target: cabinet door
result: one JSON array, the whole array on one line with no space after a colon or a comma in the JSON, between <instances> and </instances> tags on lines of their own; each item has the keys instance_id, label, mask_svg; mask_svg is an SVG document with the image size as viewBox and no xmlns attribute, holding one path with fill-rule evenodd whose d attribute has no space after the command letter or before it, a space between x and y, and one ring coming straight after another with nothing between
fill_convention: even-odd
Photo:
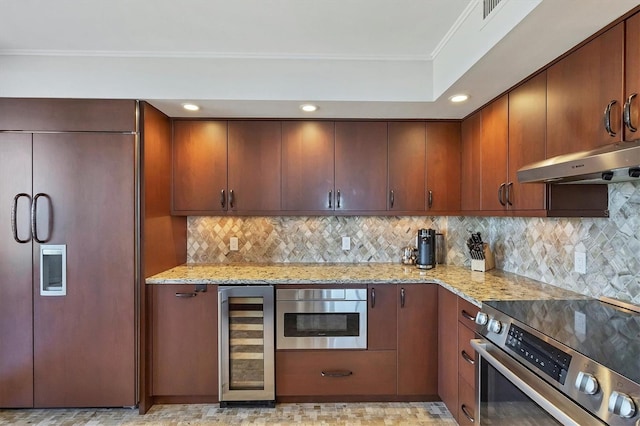
<instances>
[{"instance_id":1,"label":"cabinet door","mask_svg":"<svg viewBox=\"0 0 640 426\"><path fill-rule=\"evenodd\" d=\"M217 286L209 285L206 292L195 292L194 285L152 285L152 394L166 396L213 396L218 394L218 377Z\"/></svg>"},{"instance_id":2,"label":"cabinet door","mask_svg":"<svg viewBox=\"0 0 640 426\"><path fill-rule=\"evenodd\" d=\"M622 136L622 125L621 114L623 103L623 65L624 23L620 23L550 67L547 72L547 157L595 148L599 146L621 140ZM616 134L613 138L605 131L603 123L603 112L608 104L615 100L611 113L611 127Z\"/></svg>"},{"instance_id":3,"label":"cabinet door","mask_svg":"<svg viewBox=\"0 0 640 426\"><path fill-rule=\"evenodd\" d=\"M486 211L503 211L506 207L506 195L508 148L508 97L505 95L484 107L481 111L481 161L482 165L481 176L481 210Z\"/></svg>"},{"instance_id":4,"label":"cabinet door","mask_svg":"<svg viewBox=\"0 0 640 426\"><path fill-rule=\"evenodd\" d=\"M509 93L509 126L509 165L508 192L511 209L519 211L526 210L542 210L546 208L545 203L546 185L542 183L522 184L518 183L517 174L518 169L530 163L543 160L545 156L546 122L546 72L542 72Z\"/></svg>"},{"instance_id":5,"label":"cabinet door","mask_svg":"<svg viewBox=\"0 0 640 426\"><path fill-rule=\"evenodd\" d=\"M0 298L0 407L12 408L33 406L33 359L32 284L32 246L30 224L30 215L32 180L31 164L32 152L32 135L25 134L0 133L0 212ZM12 211L8 207L16 205L16 217L12 219ZM16 234L14 234L12 224L15 224ZM27 194L19 197L15 199L18 194ZM23 241L18 243L15 237Z\"/></svg>"},{"instance_id":6,"label":"cabinet door","mask_svg":"<svg viewBox=\"0 0 640 426\"><path fill-rule=\"evenodd\" d=\"M461 154L461 208L462 211L476 211L480 210L481 180L481 151L480 153L481 121L480 112L475 113L461 122L461 141L462 145Z\"/></svg>"},{"instance_id":7,"label":"cabinet door","mask_svg":"<svg viewBox=\"0 0 640 426\"><path fill-rule=\"evenodd\" d=\"M173 126L173 209L175 213L192 214L200 212L221 212L226 210L226 203L222 196L222 191L226 191L227 185L227 124L223 121L174 121Z\"/></svg>"},{"instance_id":8,"label":"cabinet door","mask_svg":"<svg viewBox=\"0 0 640 426\"><path fill-rule=\"evenodd\" d=\"M278 211L281 207L281 123L272 121L229 121L228 185L229 193L228 199L230 211L239 212L255 212Z\"/></svg>"},{"instance_id":9,"label":"cabinet door","mask_svg":"<svg viewBox=\"0 0 640 426\"><path fill-rule=\"evenodd\" d=\"M35 405L39 407L69 407L132 406L136 404L135 389L135 282L134 269L135 247L134 240L135 196L134 173L135 143L133 135L76 133L72 134L37 134L33 136L33 197L42 194L37 203L37 237L49 244L66 244L67 296L41 296L39 290L40 279L39 244L34 244L34 392Z\"/></svg>"},{"instance_id":10,"label":"cabinet door","mask_svg":"<svg viewBox=\"0 0 640 426\"><path fill-rule=\"evenodd\" d=\"M454 354L458 354L458 309L457 305L458 297L453 293L442 287L438 287L438 394L451 413L456 417L458 408L458 365L457 358Z\"/></svg>"},{"instance_id":11,"label":"cabinet door","mask_svg":"<svg viewBox=\"0 0 640 426\"><path fill-rule=\"evenodd\" d=\"M386 211L387 201L387 122L336 122L335 184L335 211Z\"/></svg>"},{"instance_id":12,"label":"cabinet door","mask_svg":"<svg viewBox=\"0 0 640 426\"><path fill-rule=\"evenodd\" d=\"M437 353L437 285L427 284L396 285L399 303L398 312L398 395L437 395L438 390Z\"/></svg>"},{"instance_id":13,"label":"cabinet door","mask_svg":"<svg viewBox=\"0 0 640 426\"><path fill-rule=\"evenodd\" d=\"M625 95L627 98L635 93L636 97L632 100L630 112L630 119L633 127L640 130L640 27L640 13L637 13L626 21L625 58ZM625 126L625 140L633 140L639 138L640 134L637 130L634 132Z\"/></svg>"},{"instance_id":14,"label":"cabinet door","mask_svg":"<svg viewBox=\"0 0 640 426\"><path fill-rule=\"evenodd\" d=\"M383 284L381 285L370 285L368 288L369 293L368 324L368 343L367 348L370 350L395 350L397 347L397 292L396 285L390 284Z\"/></svg>"},{"instance_id":15,"label":"cabinet door","mask_svg":"<svg viewBox=\"0 0 640 426\"><path fill-rule=\"evenodd\" d=\"M388 210L402 212L423 212L425 207L425 174L426 128L424 122L388 122L388 142L389 168L388 172L389 190Z\"/></svg>"},{"instance_id":16,"label":"cabinet door","mask_svg":"<svg viewBox=\"0 0 640 426\"><path fill-rule=\"evenodd\" d=\"M461 174L461 135L460 124L456 122L427 122L426 127L427 146L426 153L426 206L428 212L458 212L460 208Z\"/></svg>"},{"instance_id":17,"label":"cabinet door","mask_svg":"<svg viewBox=\"0 0 640 426\"><path fill-rule=\"evenodd\" d=\"M334 174L334 122L282 122L282 210L289 211L322 211L333 210Z\"/></svg>"}]
</instances>

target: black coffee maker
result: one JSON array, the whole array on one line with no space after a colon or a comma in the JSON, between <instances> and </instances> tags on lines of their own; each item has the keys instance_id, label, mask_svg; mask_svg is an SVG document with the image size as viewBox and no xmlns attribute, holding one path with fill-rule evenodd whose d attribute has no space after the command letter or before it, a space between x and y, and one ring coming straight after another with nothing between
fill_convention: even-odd
<instances>
[{"instance_id":1,"label":"black coffee maker","mask_svg":"<svg viewBox=\"0 0 640 426\"><path fill-rule=\"evenodd\" d=\"M419 269L433 269L436 265L436 232L432 229L420 229L418 232L416 265Z\"/></svg>"}]
</instances>

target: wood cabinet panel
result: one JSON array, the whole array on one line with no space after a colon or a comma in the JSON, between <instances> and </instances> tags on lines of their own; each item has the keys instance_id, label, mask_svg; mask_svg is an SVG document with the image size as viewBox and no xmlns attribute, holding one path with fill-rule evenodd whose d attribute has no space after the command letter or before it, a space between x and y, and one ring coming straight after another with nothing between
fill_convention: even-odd
<instances>
[{"instance_id":1,"label":"wood cabinet panel","mask_svg":"<svg viewBox=\"0 0 640 426\"><path fill-rule=\"evenodd\" d=\"M224 212L227 207L221 198L221 192L227 190L227 123L223 121L174 121L173 126L173 211L185 213L194 212Z\"/></svg>"},{"instance_id":2,"label":"wood cabinet panel","mask_svg":"<svg viewBox=\"0 0 640 426\"><path fill-rule=\"evenodd\" d=\"M480 310L480 308L474 304L462 298L458 298L458 321L465 326L472 329L475 329L475 318L477 314Z\"/></svg>"},{"instance_id":3,"label":"wood cabinet panel","mask_svg":"<svg viewBox=\"0 0 640 426\"><path fill-rule=\"evenodd\" d=\"M546 151L546 72L543 72L511 91L508 95L509 103L508 122L509 168L508 185L510 208L514 210L544 210L546 206L546 185L542 183L519 184L516 172L522 167L533 162L544 160Z\"/></svg>"},{"instance_id":4,"label":"wood cabinet panel","mask_svg":"<svg viewBox=\"0 0 640 426\"><path fill-rule=\"evenodd\" d=\"M333 210L334 174L334 153L335 149L334 136L334 130L335 126L333 122L311 122L284 121L282 125L282 211L324 211Z\"/></svg>"},{"instance_id":5,"label":"wood cabinet panel","mask_svg":"<svg viewBox=\"0 0 640 426\"><path fill-rule=\"evenodd\" d=\"M547 75L547 157L590 149L622 139L622 124L621 115L623 104L624 23L620 23L548 68ZM603 110L612 101L616 101L612 108L611 117L612 129L617 134L613 137L609 136L603 127Z\"/></svg>"},{"instance_id":6,"label":"wood cabinet panel","mask_svg":"<svg viewBox=\"0 0 640 426\"><path fill-rule=\"evenodd\" d=\"M636 129L640 129L640 99L637 95L640 95L640 13L637 13L626 20L625 55L625 100L633 94L637 94L635 98L631 101L630 115L631 123ZM632 131L625 125L624 134L624 140L633 140L639 138L640 135L638 131Z\"/></svg>"},{"instance_id":7,"label":"wood cabinet panel","mask_svg":"<svg viewBox=\"0 0 640 426\"><path fill-rule=\"evenodd\" d=\"M0 98L0 130L45 131L93 131L116 132L136 132L136 100L74 99L14 98Z\"/></svg>"},{"instance_id":8,"label":"wood cabinet panel","mask_svg":"<svg viewBox=\"0 0 640 426\"><path fill-rule=\"evenodd\" d=\"M336 136L335 171L335 211L387 211L387 122L336 122L335 127Z\"/></svg>"},{"instance_id":9,"label":"wood cabinet panel","mask_svg":"<svg viewBox=\"0 0 640 426\"><path fill-rule=\"evenodd\" d=\"M461 324L458 331L458 363L459 375L470 384L475 384L475 373L476 369L475 362L475 352L469 341L475 337L474 331Z\"/></svg>"},{"instance_id":10,"label":"wood cabinet panel","mask_svg":"<svg viewBox=\"0 0 640 426\"><path fill-rule=\"evenodd\" d=\"M228 207L230 211L245 212L280 211L281 195L281 123L274 121L231 121L228 125L228 144L229 148L228 159Z\"/></svg>"},{"instance_id":11,"label":"wood cabinet panel","mask_svg":"<svg viewBox=\"0 0 640 426\"><path fill-rule=\"evenodd\" d=\"M44 194L37 203L37 236L49 244L66 244L67 295L63 297L39 296L40 271L39 259L34 265L32 278L34 285L34 404L40 407L132 406L136 404L135 387L135 312L134 175L135 141L133 135L111 134L64 133L60 134L37 134L33 136L33 192ZM34 243L33 257L38 260L40 246Z\"/></svg>"},{"instance_id":12,"label":"wood cabinet panel","mask_svg":"<svg viewBox=\"0 0 640 426\"><path fill-rule=\"evenodd\" d=\"M426 208L429 213L444 212L456 212L460 210L461 172L461 127L459 122L426 122L426 136L427 140L426 147Z\"/></svg>"},{"instance_id":13,"label":"wood cabinet panel","mask_svg":"<svg viewBox=\"0 0 640 426\"><path fill-rule=\"evenodd\" d=\"M389 191L388 210L403 212L423 212L425 208L425 176L426 154L426 126L424 122L388 122L388 152L389 158L388 175Z\"/></svg>"},{"instance_id":14,"label":"wood cabinet panel","mask_svg":"<svg viewBox=\"0 0 640 426\"><path fill-rule=\"evenodd\" d=\"M373 351L327 350L323 351L276 351L276 396L328 396L351 395L394 395L396 391L396 351Z\"/></svg>"},{"instance_id":15,"label":"wood cabinet panel","mask_svg":"<svg viewBox=\"0 0 640 426\"><path fill-rule=\"evenodd\" d=\"M30 222L30 216L32 181L32 134L0 133L0 203L3 207L0 211L0 270L0 345L0 407L13 408L33 406L33 318L32 303L33 299L32 280L32 248ZM14 198L19 194L28 194L17 199L15 219L13 221L10 206L14 205ZM15 240L11 222L16 224L17 237L27 242L20 243Z\"/></svg>"},{"instance_id":16,"label":"wood cabinet panel","mask_svg":"<svg viewBox=\"0 0 640 426\"><path fill-rule=\"evenodd\" d=\"M458 354L458 338L457 334L458 326L458 296L444 288L439 286L438 289L438 394L449 410L455 417L457 416L458 402L458 358L452 354Z\"/></svg>"},{"instance_id":17,"label":"wood cabinet panel","mask_svg":"<svg viewBox=\"0 0 640 426\"><path fill-rule=\"evenodd\" d=\"M370 285L368 289L369 294L368 322L368 350L396 350L397 346L397 291L395 285L387 284Z\"/></svg>"},{"instance_id":18,"label":"wood cabinet panel","mask_svg":"<svg viewBox=\"0 0 640 426\"><path fill-rule=\"evenodd\" d=\"M459 396L458 412L457 415L458 424L461 426L473 426L476 424L475 417L476 416L475 409L476 405L475 386L467 382L460 376L458 384Z\"/></svg>"},{"instance_id":19,"label":"wood cabinet panel","mask_svg":"<svg viewBox=\"0 0 640 426\"><path fill-rule=\"evenodd\" d=\"M481 201L480 206L483 211L503 211L506 206L506 187L508 172L508 116L508 97L505 95L484 107L481 111L481 162L482 166L481 175Z\"/></svg>"},{"instance_id":20,"label":"wood cabinet panel","mask_svg":"<svg viewBox=\"0 0 640 426\"><path fill-rule=\"evenodd\" d=\"M206 292L195 292L194 285L164 285L152 286L152 394L166 396L210 396L218 394L218 371L217 286L209 285Z\"/></svg>"},{"instance_id":21,"label":"wood cabinet panel","mask_svg":"<svg viewBox=\"0 0 640 426\"><path fill-rule=\"evenodd\" d=\"M481 190L481 147L480 143L481 135L481 116L478 111L461 122L461 128L461 211L476 211L480 210Z\"/></svg>"},{"instance_id":22,"label":"wood cabinet panel","mask_svg":"<svg viewBox=\"0 0 640 426\"><path fill-rule=\"evenodd\" d=\"M437 284L409 284L397 286L398 296L400 303L398 309L398 395L437 395L438 388L437 357L437 327L433 327L437 320ZM401 296L404 289L404 297Z\"/></svg>"}]
</instances>

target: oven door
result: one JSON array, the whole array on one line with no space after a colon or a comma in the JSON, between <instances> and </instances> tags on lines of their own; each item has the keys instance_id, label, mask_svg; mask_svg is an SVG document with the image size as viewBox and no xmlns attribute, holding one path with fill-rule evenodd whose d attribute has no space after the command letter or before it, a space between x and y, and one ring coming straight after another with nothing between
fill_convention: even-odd
<instances>
[{"instance_id":1,"label":"oven door","mask_svg":"<svg viewBox=\"0 0 640 426\"><path fill-rule=\"evenodd\" d=\"M277 349L367 349L367 300L351 300L347 301L277 301L277 338L276 345Z\"/></svg>"},{"instance_id":2,"label":"oven door","mask_svg":"<svg viewBox=\"0 0 640 426\"><path fill-rule=\"evenodd\" d=\"M475 339L470 342L476 351L478 370L477 374L476 405L476 417L481 425L503 426L522 425L542 426L551 425L573 425L577 426L606 425L523 365L487 340Z\"/></svg>"}]
</instances>

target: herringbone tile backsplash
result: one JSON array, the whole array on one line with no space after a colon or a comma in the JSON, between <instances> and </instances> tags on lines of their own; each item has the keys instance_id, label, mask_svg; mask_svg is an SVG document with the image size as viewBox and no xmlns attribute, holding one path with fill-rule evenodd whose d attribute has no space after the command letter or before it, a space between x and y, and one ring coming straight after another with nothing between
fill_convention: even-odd
<instances>
[{"instance_id":1,"label":"herringbone tile backsplash","mask_svg":"<svg viewBox=\"0 0 640 426\"><path fill-rule=\"evenodd\" d=\"M433 228L445 235L447 250L446 263L468 267L470 262L465 243L471 232L481 232L484 240L489 242L495 254L497 268L596 297L603 295L631 301L640 305L640 183L609 184L609 207L611 216L607 219L579 218L552 219L548 218L446 217L188 217L188 263L266 262L367 262L400 263L401 247L415 244L415 236L419 228ZM586 252L587 274L579 274L573 271L574 251ZM239 251L229 251L229 239L232 235L239 238ZM345 236L351 237L351 251L341 250L341 238Z\"/></svg>"}]
</instances>

